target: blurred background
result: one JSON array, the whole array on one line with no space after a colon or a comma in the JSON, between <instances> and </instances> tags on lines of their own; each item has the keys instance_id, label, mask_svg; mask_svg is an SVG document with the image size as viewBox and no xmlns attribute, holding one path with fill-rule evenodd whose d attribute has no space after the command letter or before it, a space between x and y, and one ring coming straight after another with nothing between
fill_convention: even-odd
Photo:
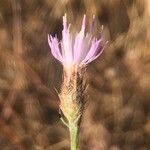
<instances>
[{"instance_id":1,"label":"blurred background","mask_svg":"<svg viewBox=\"0 0 150 150\"><path fill-rule=\"evenodd\" d=\"M68 130L61 122L59 118L59 99L57 94L60 90L62 79L62 67L60 63L52 57L47 41L47 34L57 34L61 40L62 20L62 16L67 13L69 22L71 22L75 28L79 29L83 15L87 14L87 26L90 22L93 14L97 15L95 28L97 36L101 31L101 26L104 25L103 34L104 38L110 42L102 55L88 66L86 76L88 87L86 92L87 104L81 126L79 149L82 150L150 150L150 0L1 0L0 3L0 150L69 150L69 134Z\"/></svg>"}]
</instances>

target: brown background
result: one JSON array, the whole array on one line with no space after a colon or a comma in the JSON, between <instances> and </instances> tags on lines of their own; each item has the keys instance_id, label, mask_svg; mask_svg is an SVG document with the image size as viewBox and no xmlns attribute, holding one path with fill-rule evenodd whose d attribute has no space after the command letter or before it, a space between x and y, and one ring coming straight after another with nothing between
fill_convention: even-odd
<instances>
[{"instance_id":1,"label":"brown background","mask_svg":"<svg viewBox=\"0 0 150 150\"><path fill-rule=\"evenodd\" d=\"M67 128L63 125L59 119L59 99L55 89L60 90L62 78L62 65L51 55L47 40L47 34L51 33L52 35L57 34L61 39L62 21L62 16L67 13L69 22L72 22L73 27L79 29L83 15L86 14L88 24L92 18L92 14L96 14L96 33L98 36L101 31L101 25L104 25L103 35L109 43L103 54L95 61L88 65L86 76L88 87L86 94L87 100L87 104L81 127L79 149L82 150L150 150L150 47L150 0L30 0L1 0L0 3L0 150L69 150L69 134Z\"/></svg>"}]
</instances>

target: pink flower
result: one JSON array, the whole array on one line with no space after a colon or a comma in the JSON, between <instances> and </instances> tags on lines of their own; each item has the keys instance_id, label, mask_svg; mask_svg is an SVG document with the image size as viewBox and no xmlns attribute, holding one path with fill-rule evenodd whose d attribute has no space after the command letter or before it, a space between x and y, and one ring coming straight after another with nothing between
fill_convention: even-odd
<instances>
[{"instance_id":1,"label":"pink flower","mask_svg":"<svg viewBox=\"0 0 150 150\"><path fill-rule=\"evenodd\" d=\"M104 48L104 42L101 37L99 40L92 35L95 17L96 16L93 16L93 20L91 24L91 28L89 33L85 33L86 23L86 15L84 15L80 32L74 34L70 32L70 23L68 27L67 22L67 20L66 13L64 17L63 15L63 23L62 40L60 43L57 38L58 37L53 37L50 35L48 35L48 42L52 53L55 58L60 61L65 68L70 68L74 66L79 67L83 67L94 60L100 56Z\"/></svg>"}]
</instances>

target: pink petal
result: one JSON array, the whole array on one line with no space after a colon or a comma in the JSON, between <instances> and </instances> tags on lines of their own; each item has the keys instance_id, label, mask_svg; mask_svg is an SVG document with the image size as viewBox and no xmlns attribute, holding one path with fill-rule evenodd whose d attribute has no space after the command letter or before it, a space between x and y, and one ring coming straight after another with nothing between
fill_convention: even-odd
<instances>
[{"instance_id":1,"label":"pink petal","mask_svg":"<svg viewBox=\"0 0 150 150\"><path fill-rule=\"evenodd\" d=\"M80 32L76 35L75 40L73 51L74 53L74 62L76 63L80 63L80 58L82 54L82 51L84 51L83 47L85 43L84 42L85 34L86 20L86 15L84 15L82 22L82 26Z\"/></svg>"},{"instance_id":2,"label":"pink petal","mask_svg":"<svg viewBox=\"0 0 150 150\"><path fill-rule=\"evenodd\" d=\"M97 41L94 37L94 39L92 41L91 47L88 53L87 54L87 55L83 61L82 60L83 63L87 61L93 57L94 55L95 54L100 42L101 42L101 39Z\"/></svg>"},{"instance_id":3,"label":"pink petal","mask_svg":"<svg viewBox=\"0 0 150 150\"><path fill-rule=\"evenodd\" d=\"M59 45L57 38L53 38L50 34L50 37L48 34L48 42L51 49L51 51L54 57L61 62L63 62L63 58L60 52L59 48L58 44Z\"/></svg>"},{"instance_id":4,"label":"pink petal","mask_svg":"<svg viewBox=\"0 0 150 150\"><path fill-rule=\"evenodd\" d=\"M95 19L95 15L93 15L92 21L90 29L90 33L92 33L94 29Z\"/></svg>"}]
</instances>

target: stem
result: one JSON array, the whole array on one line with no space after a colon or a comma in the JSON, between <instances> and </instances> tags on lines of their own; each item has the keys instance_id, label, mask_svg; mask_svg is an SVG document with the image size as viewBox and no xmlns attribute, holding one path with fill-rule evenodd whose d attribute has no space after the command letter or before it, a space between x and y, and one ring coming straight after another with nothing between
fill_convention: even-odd
<instances>
[{"instance_id":1,"label":"stem","mask_svg":"<svg viewBox=\"0 0 150 150\"><path fill-rule=\"evenodd\" d=\"M71 124L70 126L69 124L70 138L71 146L71 150L77 150L78 144L78 126L73 124Z\"/></svg>"}]
</instances>

